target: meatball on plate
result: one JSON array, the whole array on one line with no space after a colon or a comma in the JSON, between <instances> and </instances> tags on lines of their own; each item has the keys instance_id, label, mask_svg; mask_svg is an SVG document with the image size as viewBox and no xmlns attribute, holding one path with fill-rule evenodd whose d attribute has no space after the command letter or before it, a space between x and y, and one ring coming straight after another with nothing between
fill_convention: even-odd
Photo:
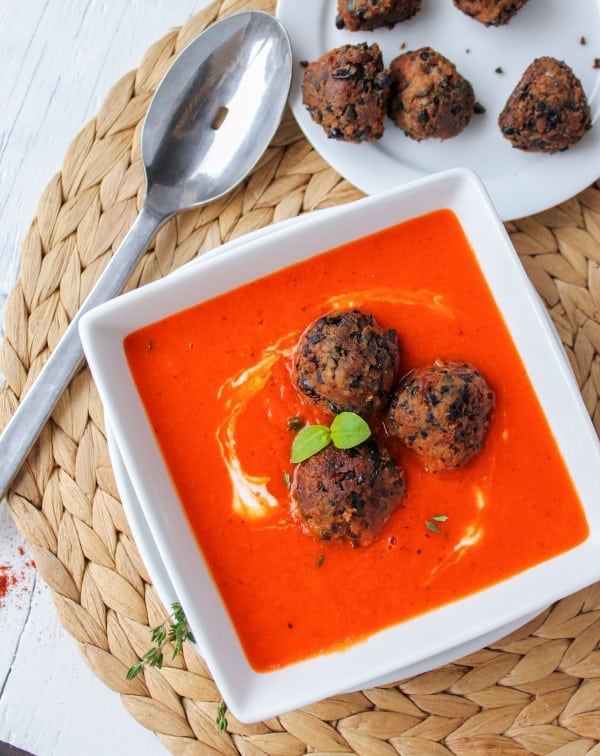
<instances>
[{"instance_id":1,"label":"meatball on plate","mask_svg":"<svg viewBox=\"0 0 600 756\"><path fill-rule=\"evenodd\" d=\"M458 72L454 63L429 46L402 54L393 59L390 65L392 81L388 103L389 114L392 120L407 136L418 141L430 138L446 139L456 136L469 124L475 108L475 97L472 85Z\"/></svg>"},{"instance_id":2,"label":"meatball on plate","mask_svg":"<svg viewBox=\"0 0 600 756\"><path fill-rule=\"evenodd\" d=\"M470 364L436 361L433 365L413 370L402 380L393 397L389 413L388 431L394 437L399 439L420 457L426 469L432 472L455 469L463 465L479 452L483 445L495 399L495 395L479 371Z\"/></svg>"},{"instance_id":3,"label":"meatball on plate","mask_svg":"<svg viewBox=\"0 0 600 756\"><path fill-rule=\"evenodd\" d=\"M507 101L499 117L498 122L503 135L515 147L524 151L541 152L552 154L558 151L563 151L578 143L592 126L591 111L580 81L571 68L564 62L548 56L544 56L535 60L529 65Z\"/></svg>"},{"instance_id":4,"label":"meatball on plate","mask_svg":"<svg viewBox=\"0 0 600 756\"><path fill-rule=\"evenodd\" d=\"M349 411L368 416L381 411L389 403L398 365L399 351L396 331L384 328L377 323L371 314L355 310L343 310L324 315L311 324L302 335L295 352L294 367L296 386L307 399L323 409L336 414L343 411Z\"/></svg>"},{"instance_id":5,"label":"meatball on plate","mask_svg":"<svg viewBox=\"0 0 600 756\"><path fill-rule=\"evenodd\" d=\"M502 26L508 23L529 0L453 0L455 6L464 13L479 22L487 26Z\"/></svg>"},{"instance_id":6,"label":"meatball on plate","mask_svg":"<svg viewBox=\"0 0 600 756\"><path fill-rule=\"evenodd\" d=\"M412 17L420 8L422 0L379 0L375 2L371 0L338 0L338 14L336 18L336 25L340 30L345 28L351 31L366 31L381 27L393 28L396 24Z\"/></svg>"},{"instance_id":7,"label":"meatball on plate","mask_svg":"<svg viewBox=\"0 0 600 756\"><path fill-rule=\"evenodd\" d=\"M376 44L361 43L354 45L346 45L330 50L317 60L306 65L302 87L303 102L312 119L321 126L329 138L358 143L380 139L383 135L389 83L389 71L384 69L380 47Z\"/></svg>"}]
</instances>

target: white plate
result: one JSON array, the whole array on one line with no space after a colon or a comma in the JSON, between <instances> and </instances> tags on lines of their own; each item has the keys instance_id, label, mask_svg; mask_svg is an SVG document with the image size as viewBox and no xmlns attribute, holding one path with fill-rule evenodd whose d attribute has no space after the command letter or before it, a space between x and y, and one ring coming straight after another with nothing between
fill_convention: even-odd
<instances>
[{"instance_id":1,"label":"white plate","mask_svg":"<svg viewBox=\"0 0 600 756\"><path fill-rule=\"evenodd\" d=\"M501 218L507 220L536 213L564 201L596 180L600 174L600 70L593 68L594 59L600 55L600 0L532 0L504 27L485 27L456 9L451 0L423 0L421 10L411 19L390 29L361 32L340 31L335 27L336 0L278 0L277 14L291 37L294 60L290 105L301 128L315 148L334 169L365 193L371 194L446 168L469 167L482 179ZM457 137L442 142L432 139L420 142L409 139L388 119L384 137L377 143L350 144L328 139L320 126L313 122L302 103L301 86L303 71L299 61L313 61L332 48L365 41L379 43L386 67L400 52L429 45L453 61L461 74L473 84L477 100L487 109L484 114L474 116L468 127ZM497 117L524 70L534 58L549 55L567 61L581 81L590 104L595 125L576 146L556 155L524 153L511 147L498 128ZM495 73L500 66L504 73Z\"/></svg>"},{"instance_id":2,"label":"white plate","mask_svg":"<svg viewBox=\"0 0 600 756\"><path fill-rule=\"evenodd\" d=\"M121 499L135 542L155 589L166 610L169 611L172 604L179 601L177 594L148 525L143 508L138 497L109 424L106 421L107 440L114 473ZM534 612L452 648L376 679L365 682L359 689L375 687L405 679L422 673L459 659L484 647L507 635L525 624L539 613ZM196 651L203 653L196 642Z\"/></svg>"}]
</instances>

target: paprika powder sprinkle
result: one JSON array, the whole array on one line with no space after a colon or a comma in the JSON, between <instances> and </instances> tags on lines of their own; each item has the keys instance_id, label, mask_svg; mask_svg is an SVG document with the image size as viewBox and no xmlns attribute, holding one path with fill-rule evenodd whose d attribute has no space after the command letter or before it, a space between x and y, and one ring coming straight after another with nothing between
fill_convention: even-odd
<instances>
[{"instance_id":1,"label":"paprika powder sprinkle","mask_svg":"<svg viewBox=\"0 0 600 756\"><path fill-rule=\"evenodd\" d=\"M25 570L16 571L11 563L5 563L0 565L0 608L4 607L4 600L11 591L20 583L26 579ZM36 566L33 560L29 560L24 563L24 567L32 568Z\"/></svg>"},{"instance_id":2,"label":"paprika powder sprinkle","mask_svg":"<svg viewBox=\"0 0 600 756\"><path fill-rule=\"evenodd\" d=\"M2 601L6 596L10 590L11 587L18 583L17 576L12 571L11 565L3 564L0 567L0 606L3 605Z\"/></svg>"}]
</instances>

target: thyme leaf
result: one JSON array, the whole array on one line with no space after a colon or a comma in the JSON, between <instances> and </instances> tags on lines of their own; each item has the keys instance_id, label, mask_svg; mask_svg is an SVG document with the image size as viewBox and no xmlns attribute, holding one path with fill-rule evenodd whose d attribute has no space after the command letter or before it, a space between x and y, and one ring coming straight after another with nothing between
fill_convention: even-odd
<instances>
[{"instance_id":1,"label":"thyme leaf","mask_svg":"<svg viewBox=\"0 0 600 756\"><path fill-rule=\"evenodd\" d=\"M441 532L440 529L436 523L442 523L448 521L448 516L444 514L436 515L425 521L425 524L428 530L432 532L437 533Z\"/></svg>"},{"instance_id":2,"label":"thyme leaf","mask_svg":"<svg viewBox=\"0 0 600 756\"><path fill-rule=\"evenodd\" d=\"M226 719L227 706L224 702L220 702L217 709L216 722L219 732L226 732L228 725L227 717Z\"/></svg>"},{"instance_id":3,"label":"thyme leaf","mask_svg":"<svg viewBox=\"0 0 600 756\"><path fill-rule=\"evenodd\" d=\"M305 423L304 419L299 416L296 416L288 418L287 425L288 430L295 432L299 431L304 427Z\"/></svg>"}]
</instances>

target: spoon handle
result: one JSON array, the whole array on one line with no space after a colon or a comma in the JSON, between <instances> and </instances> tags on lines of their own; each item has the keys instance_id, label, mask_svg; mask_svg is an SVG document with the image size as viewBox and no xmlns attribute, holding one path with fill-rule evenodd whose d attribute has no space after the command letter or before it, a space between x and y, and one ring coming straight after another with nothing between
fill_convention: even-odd
<instances>
[{"instance_id":1,"label":"spoon handle","mask_svg":"<svg viewBox=\"0 0 600 756\"><path fill-rule=\"evenodd\" d=\"M77 370L83 358L83 352L78 330L78 323L83 314L93 307L110 299L119 294L141 256L161 225L167 218L144 205L134 223L66 330L36 379L29 389L0 437L0 500L4 497L12 481L23 463L64 390Z\"/></svg>"}]
</instances>

